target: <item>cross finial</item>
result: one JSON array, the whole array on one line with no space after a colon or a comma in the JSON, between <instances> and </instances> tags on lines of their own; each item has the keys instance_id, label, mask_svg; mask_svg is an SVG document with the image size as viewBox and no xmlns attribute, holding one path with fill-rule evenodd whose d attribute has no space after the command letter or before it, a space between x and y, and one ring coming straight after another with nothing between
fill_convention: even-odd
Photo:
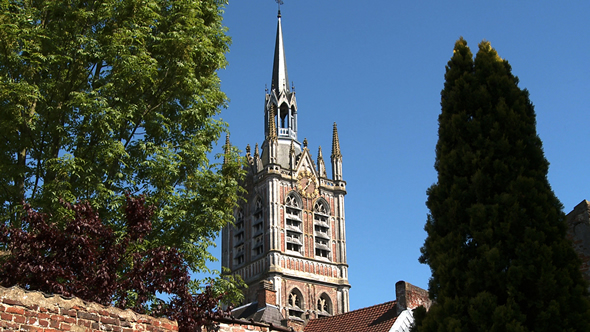
<instances>
[{"instance_id":1,"label":"cross finial","mask_svg":"<svg viewBox=\"0 0 590 332\"><path fill-rule=\"evenodd\" d=\"M283 0L275 0L275 1L278 5L278 17L281 17L280 8L281 5L284 4Z\"/></svg>"}]
</instances>

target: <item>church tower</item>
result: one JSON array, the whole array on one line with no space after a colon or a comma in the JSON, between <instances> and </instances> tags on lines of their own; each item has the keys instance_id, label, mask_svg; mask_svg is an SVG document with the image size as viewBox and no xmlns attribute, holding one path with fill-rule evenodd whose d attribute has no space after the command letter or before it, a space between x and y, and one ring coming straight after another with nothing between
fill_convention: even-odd
<instances>
[{"instance_id":1,"label":"church tower","mask_svg":"<svg viewBox=\"0 0 590 332\"><path fill-rule=\"evenodd\" d=\"M344 202L347 187L342 175L342 158L336 124L333 125L331 159L332 179L328 178L321 147L319 147L315 163L305 138L301 143L298 137L298 108L294 90L289 85L281 22L281 15L279 10L271 85L265 94L264 107L264 140L261 146L262 153L256 143L253 155L249 144L246 150L248 173L245 183L247 195L235 212L235 224L227 226L222 232L222 265L242 277L249 287L246 293L246 302L255 302L261 284L275 293L270 304L277 307L288 325L295 323L304 324L309 319L349 312L349 288L346 249Z\"/></svg>"}]
</instances>

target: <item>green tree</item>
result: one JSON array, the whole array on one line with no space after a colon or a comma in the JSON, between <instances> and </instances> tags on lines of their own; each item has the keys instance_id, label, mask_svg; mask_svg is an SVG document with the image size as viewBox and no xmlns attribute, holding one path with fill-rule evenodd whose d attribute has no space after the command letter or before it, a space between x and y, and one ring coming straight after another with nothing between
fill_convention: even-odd
<instances>
[{"instance_id":1,"label":"green tree","mask_svg":"<svg viewBox=\"0 0 590 332\"><path fill-rule=\"evenodd\" d=\"M544 156L541 141L537 135L534 109L527 91L519 88L517 77L513 76L508 62L500 58L489 42L481 42L475 60L462 37L455 45L453 55L446 68L444 88L441 93L442 112L439 117L439 138L436 148L436 167L439 181L428 189L427 205L430 211L425 228L428 234L423 247L420 262L430 264L432 275L429 285L430 296L436 301L421 323L419 331L590 331L590 315L586 289L580 270L580 263L566 234L565 215L547 180L548 163Z\"/></svg>"},{"instance_id":2,"label":"green tree","mask_svg":"<svg viewBox=\"0 0 590 332\"><path fill-rule=\"evenodd\" d=\"M207 270L205 262L213 258L207 249L221 228L233 219L232 211L237 199L241 160L234 149L227 150L225 165L210 163L209 158L213 145L228 126L215 117L226 104L226 96L221 91L217 70L226 66L225 56L230 41L222 24L223 0L182 1L168 0L32 0L28 1L0 0L0 214L3 221L17 226L21 219L23 202L44 213L52 213L56 221L64 211L60 202L89 201L106 223L122 236L126 231L122 216L125 194L146 194L148 204L155 206L154 229L144 240L144 246L153 248L164 246L178 248L192 271Z\"/></svg>"}]
</instances>

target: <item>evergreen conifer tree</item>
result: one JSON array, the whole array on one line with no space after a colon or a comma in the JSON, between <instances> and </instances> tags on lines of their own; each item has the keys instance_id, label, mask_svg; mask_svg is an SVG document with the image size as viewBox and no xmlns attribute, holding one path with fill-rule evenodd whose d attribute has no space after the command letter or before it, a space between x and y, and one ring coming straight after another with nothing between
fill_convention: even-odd
<instances>
[{"instance_id":1,"label":"evergreen conifer tree","mask_svg":"<svg viewBox=\"0 0 590 332\"><path fill-rule=\"evenodd\" d=\"M420 324L419 331L590 331L590 317L586 286L579 271L580 263L566 234L565 216L560 202L552 191L547 179L548 167L536 129L535 113L527 91L519 88L517 77L513 76L508 62L500 58L489 42L483 41L474 60L465 40L461 39L456 42L453 55L446 68L444 88L441 93L442 112L439 117L439 138L436 148L435 168L438 172L438 182L428 189L427 205L430 211L425 228L428 234L423 247L420 262L430 264L432 275L429 285L430 295L436 302Z\"/></svg>"}]
</instances>

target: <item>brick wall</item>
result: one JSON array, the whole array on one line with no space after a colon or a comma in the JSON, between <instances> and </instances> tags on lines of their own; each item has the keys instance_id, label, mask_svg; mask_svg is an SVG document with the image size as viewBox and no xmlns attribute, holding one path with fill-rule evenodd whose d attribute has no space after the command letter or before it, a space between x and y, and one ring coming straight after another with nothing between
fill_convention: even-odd
<instances>
[{"instance_id":1,"label":"brick wall","mask_svg":"<svg viewBox=\"0 0 590 332\"><path fill-rule=\"evenodd\" d=\"M288 303L289 299L289 294L296 288L301 292L303 297L301 305L303 310L309 313L309 317L303 317L307 320L308 319L318 318L317 313L317 302L322 294L326 294L330 299L333 314L343 314L341 306L338 302L337 290L333 287L325 286L318 284L283 278L282 283L282 288L285 292L282 297L280 305L283 308L282 313L284 317L290 317L287 308L289 305Z\"/></svg>"},{"instance_id":2,"label":"brick wall","mask_svg":"<svg viewBox=\"0 0 590 332\"><path fill-rule=\"evenodd\" d=\"M398 309L398 313L406 309L414 309L420 306L424 306L428 310L433 302L429 298L428 291L419 287L413 285L404 281L398 281L395 286L396 288L396 297Z\"/></svg>"},{"instance_id":3,"label":"brick wall","mask_svg":"<svg viewBox=\"0 0 590 332\"><path fill-rule=\"evenodd\" d=\"M581 270L586 281L590 284L590 201L584 200L576 206L571 212L567 214L568 234L567 232L568 237L572 240L574 248L580 258L582 263Z\"/></svg>"},{"instance_id":4,"label":"brick wall","mask_svg":"<svg viewBox=\"0 0 590 332\"><path fill-rule=\"evenodd\" d=\"M284 327L277 326L275 327L269 324L259 323L237 322L232 323L220 323L218 332L264 332L279 331L279 332L292 331Z\"/></svg>"},{"instance_id":5,"label":"brick wall","mask_svg":"<svg viewBox=\"0 0 590 332\"><path fill-rule=\"evenodd\" d=\"M107 307L94 303L85 302L77 298L68 299L57 295L48 296L40 292L26 291L16 286L9 288L0 287L0 331L12 331L16 330L42 332L64 331L85 332L102 331L125 332L148 331L161 332L178 331L177 323L164 318L157 319L149 316L137 314L130 310L123 310L111 307Z\"/></svg>"},{"instance_id":6,"label":"brick wall","mask_svg":"<svg viewBox=\"0 0 590 332\"><path fill-rule=\"evenodd\" d=\"M124 310L112 307L107 307L94 303L86 302L78 298L65 298L58 295L47 295L41 292L27 291L16 286L9 288L0 287L0 331L17 331L50 332L60 331L87 332L109 331L118 332L161 332L178 331L177 323L164 318L155 318L150 316L138 314L130 310ZM252 332L291 331L285 327L268 324L229 319L220 323L218 332Z\"/></svg>"}]
</instances>

